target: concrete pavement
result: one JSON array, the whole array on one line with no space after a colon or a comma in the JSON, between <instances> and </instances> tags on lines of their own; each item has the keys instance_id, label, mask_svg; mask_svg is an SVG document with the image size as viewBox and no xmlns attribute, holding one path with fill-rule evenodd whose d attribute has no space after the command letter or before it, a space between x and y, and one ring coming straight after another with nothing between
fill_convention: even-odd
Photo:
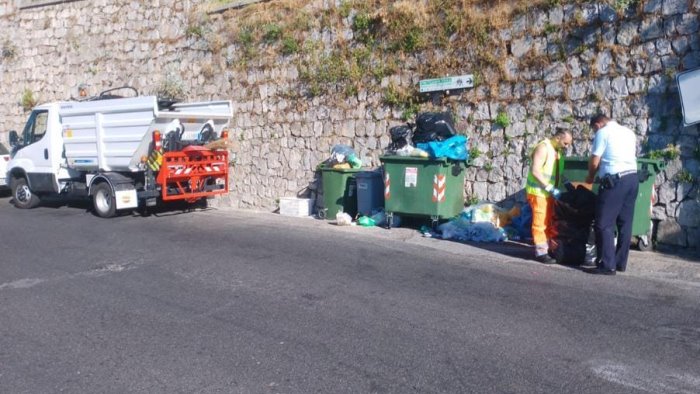
<instances>
[{"instance_id":1,"label":"concrete pavement","mask_svg":"<svg viewBox=\"0 0 700 394\"><path fill-rule=\"evenodd\" d=\"M464 243L436 238L424 237L416 228L400 227L389 230L379 227L339 226L332 220L325 221L309 217L300 218L283 216L275 213L229 208L216 208L224 212L228 210L233 211L238 215L270 216L270 220L278 221L301 227L315 227L322 228L327 231L336 232L340 236L345 233L367 236L380 240L389 239L401 241L454 254L475 257L498 264L519 264L542 265L528 258L532 254L531 247L524 243L517 242L489 243ZM655 251L651 252L643 252L633 249L630 254L627 271L619 275L663 281L676 284L680 286L700 288L700 257L696 257L686 252L682 252L676 255ZM572 274L586 274L579 269L558 265L551 265L550 269L572 271Z\"/></svg>"}]
</instances>

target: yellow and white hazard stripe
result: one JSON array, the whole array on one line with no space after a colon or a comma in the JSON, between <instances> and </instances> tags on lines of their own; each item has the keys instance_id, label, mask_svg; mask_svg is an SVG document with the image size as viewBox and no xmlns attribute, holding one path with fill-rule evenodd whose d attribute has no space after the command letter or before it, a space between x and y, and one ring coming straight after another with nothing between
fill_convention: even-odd
<instances>
[{"instance_id":1,"label":"yellow and white hazard stripe","mask_svg":"<svg viewBox=\"0 0 700 394\"><path fill-rule=\"evenodd\" d=\"M159 150L153 150L147 161L147 164L150 169L154 171L158 171L160 168L162 164L163 160L163 153Z\"/></svg>"}]
</instances>

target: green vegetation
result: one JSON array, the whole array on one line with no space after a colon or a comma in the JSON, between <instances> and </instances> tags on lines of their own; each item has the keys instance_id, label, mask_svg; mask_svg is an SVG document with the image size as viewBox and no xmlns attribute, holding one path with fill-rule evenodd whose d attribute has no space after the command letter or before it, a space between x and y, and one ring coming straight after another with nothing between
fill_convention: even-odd
<instances>
[{"instance_id":1,"label":"green vegetation","mask_svg":"<svg viewBox=\"0 0 700 394\"><path fill-rule=\"evenodd\" d=\"M619 12L624 12L625 10L632 9L636 8L639 4L639 0L610 0L612 6Z\"/></svg>"},{"instance_id":2,"label":"green vegetation","mask_svg":"<svg viewBox=\"0 0 700 394\"><path fill-rule=\"evenodd\" d=\"M34 96L33 91L27 88L26 89L25 88L21 97L20 103L22 107L25 111L28 111L35 107L37 103L37 99Z\"/></svg>"},{"instance_id":3,"label":"green vegetation","mask_svg":"<svg viewBox=\"0 0 700 394\"><path fill-rule=\"evenodd\" d=\"M559 30L557 26L547 22L545 25L544 29L544 33L548 35L558 31Z\"/></svg>"},{"instance_id":4,"label":"green vegetation","mask_svg":"<svg viewBox=\"0 0 700 394\"><path fill-rule=\"evenodd\" d=\"M155 93L159 98L168 99L180 99L184 98L185 92L184 82L182 80L173 70L169 70L166 74L160 81L156 89Z\"/></svg>"},{"instance_id":5,"label":"green vegetation","mask_svg":"<svg viewBox=\"0 0 700 394\"><path fill-rule=\"evenodd\" d=\"M676 179L679 183L692 183L694 182L694 178L692 174L687 170L682 170L677 174Z\"/></svg>"},{"instance_id":6,"label":"green vegetation","mask_svg":"<svg viewBox=\"0 0 700 394\"><path fill-rule=\"evenodd\" d=\"M498 126L502 128L507 128L510 124L510 120L507 114L503 111L499 111L495 119L494 123Z\"/></svg>"},{"instance_id":7,"label":"green vegetation","mask_svg":"<svg viewBox=\"0 0 700 394\"><path fill-rule=\"evenodd\" d=\"M187 27L186 32L186 36L191 37L200 38L204 36L204 30L202 26L196 25L191 25Z\"/></svg>"},{"instance_id":8,"label":"green vegetation","mask_svg":"<svg viewBox=\"0 0 700 394\"><path fill-rule=\"evenodd\" d=\"M482 155L482 153L477 147L473 147L469 149L469 160L472 161L478 158Z\"/></svg>"},{"instance_id":9,"label":"green vegetation","mask_svg":"<svg viewBox=\"0 0 700 394\"><path fill-rule=\"evenodd\" d=\"M277 42L282 36L282 27L274 23L270 23L263 26L263 40L268 43Z\"/></svg>"},{"instance_id":10,"label":"green vegetation","mask_svg":"<svg viewBox=\"0 0 700 394\"><path fill-rule=\"evenodd\" d=\"M4 40L0 49L0 58L3 60L11 60L15 58L17 54L17 49L15 45L9 40Z\"/></svg>"},{"instance_id":11,"label":"green vegetation","mask_svg":"<svg viewBox=\"0 0 700 394\"><path fill-rule=\"evenodd\" d=\"M671 161L676 159L680 157L680 147L670 144L665 148L663 149L653 150L650 151L644 156L651 159Z\"/></svg>"},{"instance_id":12,"label":"green vegetation","mask_svg":"<svg viewBox=\"0 0 700 394\"><path fill-rule=\"evenodd\" d=\"M415 118L420 109L420 105L415 94L403 89L399 88L393 84L391 84L386 88L384 89L382 98L384 104L392 107L399 107L402 111L401 119L407 121Z\"/></svg>"},{"instance_id":13,"label":"green vegetation","mask_svg":"<svg viewBox=\"0 0 700 394\"><path fill-rule=\"evenodd\" d=\"M281 52L285 55L291 55L297 53L299 50L299 45L296 40L292 37L285 37L282 41L282 45Z\"/></svg>"},{"instance_id":14,"label":"green vegetation","mask_svg":"<svg viewBox=\"0 0 700 394\"><path fill-rule=\"evenodd\" d=\"M230 0L209 0L187 16L186 36L206 40L208 51L216 55L232 44L239 50L228 52L227 65L238 69L274 63L282 54L299 72L299 85L293 90L313 96L330 94L352 96L361 91L381 95L387 104L400 109L408 118L420 107L414 93L408 95L411 99L392 97L392 93L378 84L410 64L413 75L424 78L461 74L466 70L474 70L476 87L487 96L495 94L500 83L522 80L527 73L515 72L506 61L510 51L497 32L511 25L514 19L537 9L545 10L571 3L563 0L516 0L508 2L489 2L485 0L449 0L418 2L406 0L374 0L370 2L355 0L324 2L320 9L306 7L296 0L283 0L256 3L222 14L223 23L210 24L206 12L227 4L231 4ZM520 58L518 71L530 71L564 59L572 54L565 51L569 22L561 27L550 22L544 25L544 34L556 34L558 51L532 51ZM641 2L637 0L604 0L617 9L627 9ZM501 127L510 126L510 120L503 114L495 122ZM579 24L589 23L580 11L571 17ZM588 47L582 43L573 54L583 53ZM212 32L210 26L224 26L220 31ZM349 27L353 34L344 34ZM581 5L580 0L570 0Z\"/></svg>"},{"instance_id":15,"label":"green vegetation","mask_svg":"<svg viewBox=\"0 0 700 394\"><path fill-rule=\"evenodd\" d=\"M477 205L480 201L476 196L470 195L472 196L468 196L465 201L467 207L468 206Z\"/></svg>"}]
</instances>

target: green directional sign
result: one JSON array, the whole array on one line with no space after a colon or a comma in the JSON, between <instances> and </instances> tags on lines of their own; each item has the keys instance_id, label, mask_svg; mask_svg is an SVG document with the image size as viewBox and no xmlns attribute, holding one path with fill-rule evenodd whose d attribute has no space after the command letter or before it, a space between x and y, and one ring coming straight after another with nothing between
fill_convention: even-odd
<instances>
[{"instance_id":1,"label":"green directional sign","mask_svg":"<svg viewBox=\"0 0 700 394\"><path fill-rule=\"evenodd\" d=\"M472 74L467 74L469 75L453 76L433 79L421 80L419 83L419 89L420 93L468 88L474 87L474 78Z\"/></svg>"}]
</instances>

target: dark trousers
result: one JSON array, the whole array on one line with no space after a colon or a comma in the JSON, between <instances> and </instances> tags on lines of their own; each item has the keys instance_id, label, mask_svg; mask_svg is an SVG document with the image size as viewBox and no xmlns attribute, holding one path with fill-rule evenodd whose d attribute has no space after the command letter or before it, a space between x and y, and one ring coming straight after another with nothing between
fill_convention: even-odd
<instances>
[{"instance_id":1,"label":"dark trousers","mask_svg":"<svg viewBox=\"0 0 700 394\"><path fill-rule=\"evenodd\" d=\"M596 238L596 245L601 268L608 270L624 270L626 267L632 235L632 226L635 202L637 197L639 185L639 179L636 173L621 176L612 188L600 188L597 200L594 225ZM617 245L615 245L615 232L617 228Z\"/></svg>"}]
</instances>

